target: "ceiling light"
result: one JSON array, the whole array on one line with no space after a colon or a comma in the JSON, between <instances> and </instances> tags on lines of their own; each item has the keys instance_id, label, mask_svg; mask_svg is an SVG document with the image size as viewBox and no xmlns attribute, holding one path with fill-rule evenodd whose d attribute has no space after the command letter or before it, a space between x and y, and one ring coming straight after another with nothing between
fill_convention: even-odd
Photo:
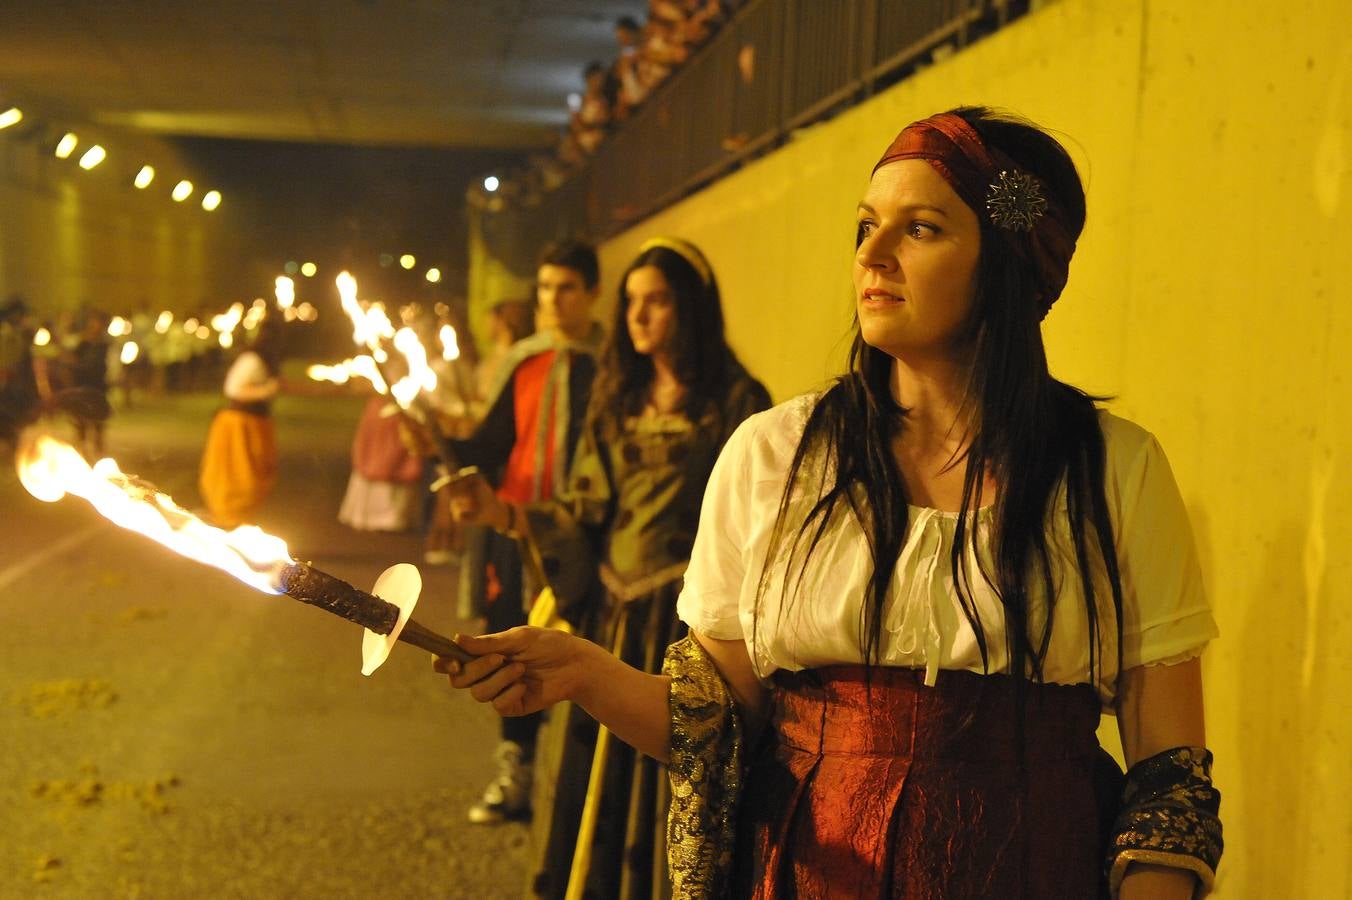
<instances>
[{"instance_id":1,"label":"ceiling light","mask_svg":"<svg viewBox=\"0 0 1352 900\"><path fill-rule=\"evenodd\" d=\"M431 283L437 283L441 281L442 276L441 269L434 267L428 269L425 276L426 280Z\"/></svg>"},{"instance_id":2,"label":"ceiling light","mask_svg":"<svg viewBox=\"0 0 1352 900\"><path fill-rule=\"evenodd\" d=\"M66 133L59 142L55 150L55 156L61 159L65 159L69 157L78 145L78 137L73 133Z\"/></svg>"},{"instance_id":3,"label":"ceiling light","mask_svg":"<svg viewBox=\"0 0 1352 900\"><path fill-rule=\"evenodd\" d=\"M155 169L149 165L143 165L136 175L133 183L136 188L143 189L149 186L153 181L155 174Z\"/></svg>"},{"instance_id":4,"label":"ceiling light","mask_svg":"<svg viewBox=\"0 0 1352 900\"><path fill-rule=\"evenodd\" d=\"M416 257L411 254L404 254L399 258L399 262L402 268L406 270L411 270L416 264Z\"/></svg>"},{"instance_id":5,"label":"ceiling light","mask_svg":"<svg viewBox=\"0 0 1352 900\"><path fill-rule=\"evenodd\" d=\"M485 191L492 193L497 191L500 185L500 180L495 176L490 175L484 178L483 185Z\"/></svg>"},{"instance_id":6,"label":"ceiling light","mask_svg":"<svg viewBox=\"0 0 1352 900\"><path fill-rule=\"evenodd\" d=\"M215 190L211 190L204 195L201 204L202 208L207 211L212 211L219 207L222 198L220 192Z\"/></svg>"},{"instance_id":7,"label":"ceiling light","mask_svg":"<svg viewBox=\"0 0 1352 900\"><path fill-rule=\"evenodd\" d=\"M16 107L11 107L0 113L0 130L16 124L22 120L23 114L21 110Z\"/></svg>"},{"instance_id":8,"label":"ceiling light","mask_svg":"<svg viewBox=\"0 0 1352 900\"><path fill-rule=\"evenodd\" d=\"M317 267L315 263L307 261L301 265L300 270L301 274L306 277L314 277L317 272Z\"/></svg>"},{"instance_id":9,"label":"ceiling light","mask_svg":"<svg viewBox=\"0 0 1352 900\"><path fill-rule=\"evenodd\" d=\"M102 162L106 157L106 152L101 145L94 144L82 155L78 163L81 168L85 170L91 170Z\"/></svg>"},{"instance_id":10,"label":"ceiling light","mask_svg":"<svg viewBox=\"0 0 1352 900\"><path fill-rule=\"evenodd\" d=\"M174 186L171 195L173 200L177 202L182 202L192 195L193 190L193 186L191 182L187 180L182 180Z\"/></svg>"}]
</instances>

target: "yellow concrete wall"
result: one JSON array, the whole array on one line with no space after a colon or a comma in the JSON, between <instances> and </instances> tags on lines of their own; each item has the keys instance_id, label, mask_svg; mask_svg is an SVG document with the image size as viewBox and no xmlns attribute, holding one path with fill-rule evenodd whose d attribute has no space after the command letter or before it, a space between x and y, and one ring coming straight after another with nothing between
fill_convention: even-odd
<instances>
[{"instance_id":1,"label":"yellow concrete wall","mask_svg":"<svg viewBox=\"0 0 1352 900\"><path fill-rule=\"evenodd\" d=\"M487 348L490 338L488 331L488 313L494 304L505 299L534 298L533 276L523 276L512 271L489 251L482 237L481 212L472 206L468 208L469 224L469 239L467 283L468 309L471 331L480 348Z\"/></svg>"},{"instance_id":2,"label":"yellow concrete wall","mask_svg":"<svg viewBox=\"0 0 1352 900\"><path fill-rule=\"evenodd\" d=\"M1169 454L1192 514L1222 637L1204 657L1210 742L1216 753L1228 845L1217 896L1228 898L1340 898L1352 896L1352 716L1344 712L1352 681L1352 590L1333 568L1352 546L1352 249L1352 32L1343 0L1287 2L1060 0L832 121L804 132L780 150L607 243L601 252L610 302L616 278L642 239L658 232L684 235L707 250L725 292L731 341L779 399L817 384L840 366L850 319L848 276L853 210L875 159L901 124L939 109L973 101L1012 108L1059 132L1088 182L1090 221L1072 267L1070 287L1045 324L1054 371L1085 388L1118 395L1114 408L1156 432Z\"/></svg>"},{"instance_id":3,"label":"yellow concrete wall","mask_svg":"<svg viewBox=\"0 0 1352 900\"><path fill-rule=\"evenodd\" d=\"M30 121L0 135L0 299L17 292L44 318L87 306L122 315L137 311L220 309L260 282L241 277L240 240L234 236L250 227L229 197L218 211L206 214L199 205L204 183L198 172L167 141L93 127L84 123L64 122L59 127L29 108ZM68 126L82 135L82 145L72 159L61 161L51 156L51 141L39 137L40 132L56 133ZM108 160L90 172L78 169L75 158L94 140L107 147ZM184 204L173 203L166 195L176 179L186 177L198 185L197 195ZM132 176L143 162L152 162L160 172L151 188L141 192L130 186Z\"/></svg>"}]
</instances>

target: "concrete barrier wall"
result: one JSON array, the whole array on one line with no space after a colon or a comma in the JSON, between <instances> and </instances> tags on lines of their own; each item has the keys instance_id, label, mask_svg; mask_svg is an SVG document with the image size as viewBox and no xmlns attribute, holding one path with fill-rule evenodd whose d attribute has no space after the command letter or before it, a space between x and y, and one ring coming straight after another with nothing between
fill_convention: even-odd
<instances>
[{"instance_id":1,"label":"concrete barrier wall","mask_svg":"<svg viewBox=\"0 0 1352 900\"><path fill-rule=\"evenodd\" d=\"M613 303L616 279L642 239L661 232L686 236L707 250L725 292L731 340L779 400L814 386L839 369L848 340L853 210L878 155L903 123L955 104L982 103L1011 108L1056 131L1071 150L1087 183L1090 219L1071 270L1070 286L1044 326L1055 373L1088 389L1117 395L1113 408L1155 432L1166 447L1191 512L1222 636L1204 658L1208 723L1226 822L1227 852L1216 897L1352 897L1352 717L1344 713L1352 683L1352 587L1337 574L1352 542L1352 147L1352 36L1341 0L1259 3L1060 0L823 125L805 131L788 145L609 242L602 251L607 303Z\"/></svg>"},{"instance_id":2,"label":"concrete barrier wall","mask_svg":"<svg viewBox=\"0 0 1352 900\"><path fill-rule=\"evenodd\" d=\"M229 196L215 212L204 212L199 203L208 186L166 142L140 136L95 131L72 124L82 143L70 159L57 160L51 151L62 129L42 121L41 113L27 109L28 117L12 130L0 131L0 299L17 292L46 317L90 305L114 314L169 309L178 312L201 309L217 312L229 305L241 284L239 241L233 236L250 226L236 217ZM109 152L106 160L90 172L79 169L77 159L96 138ZM146 161L157 167L157 179L144 191L132 188L132 177ZM179 178L189 178L197 186L193 197L181 204L172 202L168 194Z\"/></svg>"}]
</instances>

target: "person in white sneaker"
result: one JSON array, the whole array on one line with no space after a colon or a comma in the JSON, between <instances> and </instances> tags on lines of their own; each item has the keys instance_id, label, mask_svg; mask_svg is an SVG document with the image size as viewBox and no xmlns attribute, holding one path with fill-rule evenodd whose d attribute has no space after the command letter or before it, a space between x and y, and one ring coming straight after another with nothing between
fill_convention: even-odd
<instances>
[{"instance_id":1,"label":"person in white sneaker","mask_svg":"<svg viewBox=\"0 0 1352 900\"><path fill-rule=\"evenodd\" d=\"M536 287L540 332L515 344L482 422L468 439L453 441L458 460L486 472L498 497L511 504L549 500L563 483L581 431L596 367L594 355L601 342L601 329L590 316L599 288L599 265L593 246L571 240L549 245L540 256ZM502 720L502 742L495 752L499 772L468 812L469 821L478 825L530 818L531 769L541 714ZM526 623L526 603L543 585L526 585L518 541L509 535L488 534L486 551L488 631L500 631Z\"/></svg>"},{"instance_id":2,"label":"person in white sneaker","mask_svg":"<svg viewBox=\"0 0 1352 900\"><path fill-rule=\"evenodd\" d=\"M509 506L480 478L463 478L448 492L456 518L520 534L549 584L556 613L571 632L596 642L630 665L655 673L666 647L686 633L676 614L676 600L689 559L702 497L720 448L745 417L770 407L769 393L744 368L726 342L720 290L709 261L695 245L673 236L647 240L623 275L606 348L602 351L586 423L575 451L568 483L550 502ZM664 896L667 778L660 764L603 734L581 709L559 705L539 738L528 896L547 898L590 896L630 900ZM543 623L548 604L533 611L532 622Z\"/></svg>"}]
</instances>

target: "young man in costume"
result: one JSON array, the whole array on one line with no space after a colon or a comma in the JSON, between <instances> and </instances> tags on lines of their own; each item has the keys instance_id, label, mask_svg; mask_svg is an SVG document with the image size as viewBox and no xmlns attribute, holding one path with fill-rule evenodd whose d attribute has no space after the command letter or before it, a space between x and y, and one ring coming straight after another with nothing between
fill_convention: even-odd
<instances>
[{"instance_id":1,"label":"young man in costume","mask_svg":"<svg viewBox=\"0 0 1352 900\"><path fill-rule=\"evenodd\" d=\"M514 345L490 398L487 413L473 435L454 444L461 463L476 466L488 475L501 499L515 504L549 499L563 485L586 412L602 333L590 315L599 290L599 266L594 247L570 240L549 245L540 256L536 284L540 331ZM503 719L500 744L494 752L499 770L468 814L471 823L488 824L529 817L532 761L541 715ZM526 583L520 546L513 537L491 534L486 553L490 576L487 628L492 633L526 623L526 602L542 585Z\"/></svg>"}]
</instances>

